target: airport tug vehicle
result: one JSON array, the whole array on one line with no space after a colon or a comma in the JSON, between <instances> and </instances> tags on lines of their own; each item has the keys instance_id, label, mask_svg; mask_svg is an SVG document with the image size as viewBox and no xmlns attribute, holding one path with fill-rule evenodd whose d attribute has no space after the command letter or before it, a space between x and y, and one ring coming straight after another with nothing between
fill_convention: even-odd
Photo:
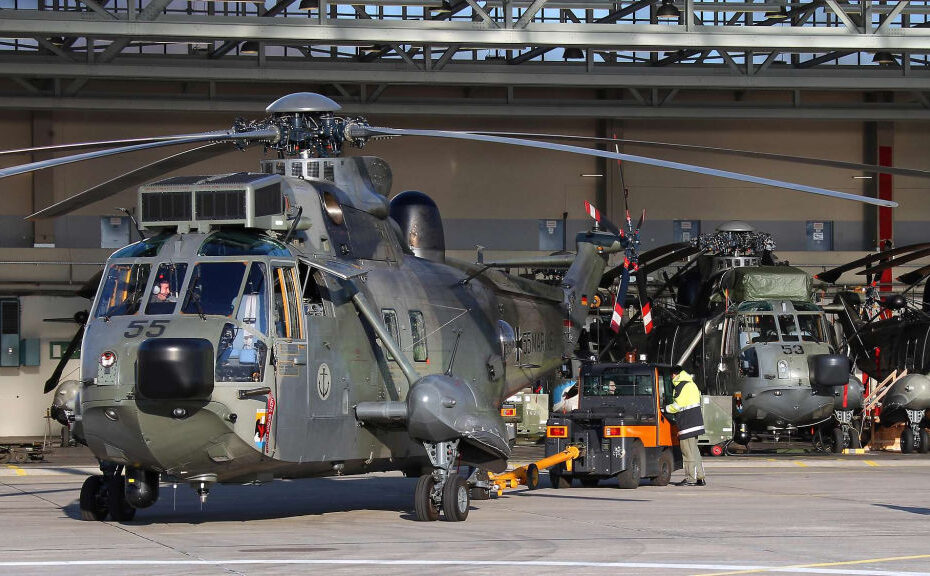
<instances>
[{"instance_id":1,"label":"airport tug vehicle","mask_svg":"<svg viewBox=\"0 0 930 576\"><path fill-rule=\"evenodd\" d=\"M549 470L552 488L568 488L576 478L586 487L596 486L601 480L617 477L619 488L636 489L644 477L650 479L653 485L663 486L668 484L673 471L683 468L675 424L661 411L670 400L673 386L670 366L651 364L585 363L581 370L581 385L578 409L563 414L553 413L547 422L546 457L557 455L573 445L579 449L580 455L568 466L562 462Z\"/></svg>"}]
</instances>

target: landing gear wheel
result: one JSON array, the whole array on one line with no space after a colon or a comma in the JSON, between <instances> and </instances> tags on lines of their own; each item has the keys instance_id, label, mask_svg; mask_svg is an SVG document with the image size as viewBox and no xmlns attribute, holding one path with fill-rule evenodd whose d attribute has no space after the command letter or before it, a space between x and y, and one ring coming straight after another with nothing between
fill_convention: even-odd
<instances>
[{"instance_id":1,"label":"landing gear wheel","mask_svg":"<svg viewBox=\"0 0 930 576\"><path fill-rule=\"evenodd\" d=\"M909 428L905 428L902 432L900 439L900 445L901 453L906 454L912 453L914 450L914 435L913 431Z\"/></svg>"},{"instance_id":2,"label":"landing gear wheel","mask_svg":"<svg viewBox=\"0 0 930 576\"><path fill-rule=\"evenodd\" d=\"M589 476L584 476L580 478L582 486L586 488L593 488L598 486L600 478Z\"/></svg>"},{"instance_id":3,"label":"landing gear wheel","mask_svg":"<svg viewBox=\"0 0 930 576\"><path fill-rule=\"evenodd\" d=\"M132 520L136 513L136 508L132 507L127 501L125 495L125 479L122 475L110 477L106 479L107 487L107 501L109 513L112 520L118 522L127 522Z\"/></svg>"},{"instance_id":4,"label":"landing gear wheel","mask_svg":"<svg viewBox=\"0 0 930 576\"><path fill-rule=\"evenodd\" d=\"M555 489L564 489L571 488L572 480L572 476L565 474L564 465L560 464L550 469L549 475L551 487Z\"/></svg>"},{"instance_id":5,"label":"landing gear wheel","mask_svg":"<svg viewBox=\"0 0 930 576\"><path fill-rule=\"evenodd\" d=\"M833 429L832 434L832 439L833 443L832 450L833 453L841 453L846 446L846 436L842 429L838 427Z\"/></svg>"},{"instance_id":6,"label":"landing gear wheel","mask_svg":"<svg viewBox=\"0 0 930 576\"><path fill-rule=\"evenodd\" d=\"M452 522L464 521L468 517L470 503L469 492L466 481L462 476L455 475L448 478L443 488L442 499L442 506L445 520Z\"/></svg>"},{"instance_id":7,"label":"landing gear wheel","mask_svg":"<svg viewBox=\"0 0 930 576\"><path fill-rule=\"evenodd\" d=\"M669 483L672 475L673 463L671 452L665 451L659 458L657 463L659 472L659 474L652 478L652 484L656 486L667 486ZM720 447L722 453L722 447L719 445L714 445L714 449Z\"/></svg>"},{"instance_id":8,"label":"landing gear wheel","mask_svg":"<svg viewBox=\"0 0 930 576\"><path fill-rule=\"evenodd\" d=\"M491 499L491 490L477 486L470 487L470 496L471 500L487 500ZM479 482L489 483L489 477L487 471L480 468L474 478Z\"/></svg>"},{"instance_id":9,"label":"landing gear wheel","mask_svg":"<svg viewBox=\"0 0 930 576\"><path fill-rule=\"evenodd\" d=\"M539 486L539 471L537 465L532 463L528 465L526 472L526 483L528 490L536 490Z\"/></svg>"},{"instance_id":10,"label":"landing gear wheel","mask_svg":"<svg viewBox=\"0 0 930 576\"><path fill-rule=\"evenodd\" d=\"M439 519L440 510L433 501L432 497L432 493L436 480L432 474L426 474L421 476L418 480L415 492L415 514L418 521L435 521Z\"/></svg>"},{"instance_id":11,"label":"landing gear wheel","mask_svg":"<svg viewBox=\"0 0 930 576\"><path fill-rule=\"evenodd\" d=\"M642 475L642 449L637 445L631 452L629 468L623 471L618 474L618 487L624 489L636 489L639 485Z\"/></svg>"},{"instance_id":12,"label":"landing gear wheel","mask_svg":"<svg viewBox=\"0 0 930 576\"><path fill-rule=\"evenodd\" d=\"M861 440L858 432L855 428L851 427L849 430L849 448L854 449L861 449L863 444Z\"/></svg>"},{"instance_id":13,"label":"landing gear wheel","mask_svg":"<svg viewBox=\"0 0 930 576\"><path fill-rule=\"evenodd\" d=\"M918 449L920 453L926 453L930 452L930 435L927 430L922 428L919 434L919 444Z\"/></svg>"},{"instance_id":14,"label":"landing gear wheel","mask_svg":"<svg viewBox=\"0 0 930 576\"><path fill-rule=\"evenodd\" d=\"M79 505L82 520L89 521L103 521L106 517L108 513L108 500L102 476L96 475L87 478L83 484L80 492Z\"/></svg>"},{"instance_id":15,"label":"landing gear wheel","mask_svg":"<svg viewBox=\"0 0 930 576\"><path fill-rule=\"evenodd\" d=\"M723 444L715 444L710 448L710 452L712 456L718 457L724 455L725 448Z\"/></svg>"}]
</instances>

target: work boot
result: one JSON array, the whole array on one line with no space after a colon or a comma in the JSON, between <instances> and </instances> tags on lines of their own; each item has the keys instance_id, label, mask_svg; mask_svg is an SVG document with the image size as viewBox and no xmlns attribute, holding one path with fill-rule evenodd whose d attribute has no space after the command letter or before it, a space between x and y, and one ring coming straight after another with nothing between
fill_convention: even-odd
<instances>
[{"instance_id":1,"label":"work boot","mask_svg":"<svg viewBox=\"0 0 930 576\"><path fill-rule=\"evenodd\" d=\"M688 478L686 478L676 483L673 484L676 486L695 486L699 484Z\"/></svg>"},{"instance_id":2,"label":"work boot","mask_svg":"<svg viewBox=\"0 0 930 576\"><path fill-rule=\"evenodd\" d=\"M699 478L694 485L699 486L706 486L706 482L705 478Z\"/></svg>"}]
</instances>

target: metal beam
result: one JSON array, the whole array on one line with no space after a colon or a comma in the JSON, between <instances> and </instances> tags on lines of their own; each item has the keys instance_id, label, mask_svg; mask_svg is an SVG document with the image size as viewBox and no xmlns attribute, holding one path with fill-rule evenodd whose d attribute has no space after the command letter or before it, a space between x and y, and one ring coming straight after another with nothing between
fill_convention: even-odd
<instances>
[{"instance_id":1,"label":"metal beam","mask_svg":"<svg viewBox=\"0 0 930 576\"><path fill-rule=\"evenodd\" d=\"M926 91L930 77L930 70L913 69L907 77L899 71L876 66L803 70L773 65L765 74L735 76L724 66L685 67L674 69L646 66L626 67L599 65L590 72L573 64L549 63L532 67L524 71L505 64L473 63L452 63L441 70L429 72L400 68L396 63L347 65L345 61L329 63L310 61L296 57L285 60L269 59L265 67L257 68L253 60L215 62L213 66L203 66L202 62L173 59L154 59L125 57L117 63L105 66L82 63L65 63L51 58L24 58L19 62L0 61L0 76L31 78L143 79L169 81L263 82L306 83L308 79L316 83L355 83L454 86L557 86L599 88L629 87L703 89L790 90L837 90Z\"/></svg>"},{"instance_id":2,"label":"metal beam","mask_svg":"<svg viewBox=\"0 0 930 576\"><path fill-rule=\"evenodd\" d=\"M514 26L516 28L523 28L529 24L537 13L547 4L548 0L535 0L524 12Z\"/></svg>"},{"instance_id":3,"label":"metal beam","mask_svg":"<svg viewBox=\"0 0 930 576\"><path fill-rule=\"evenodd\" d=\"M825 107L794 108L790 106L770 106L721 105L714 103L672 106L650 106L607 104L592 105L592 101L531 103L521 99L510 105L499 101L484 103L462 100L439 103L418 101L394 102L382 99L379 103L360 103L352 100L340 101L346 114L461 117L474 116L521 117L624 118L673 118L688 119L703 118L847 120L930 121L930 109L923 109L918 105L905 106L891 105L887 106ZM147 98L43 98L31 96L27 97L0 97L0 109L33 110L115 110L183 112L195 111L241 113L262 117L265 107L273 98L229 101L187 98L183 99Z\"/></svg>"},{"instance_id":4,"label":"metal beam","mask_svg":"<svg viewBox=\"0 0 930 576\"><path fill-rule=\"evenodd\" d=\"M880 24L873 33L880 34L884 34L889 30L891 22L908 6L909 2L905 0L902 0L897 3L889 14L883 18Z\"/></svg>"},{"instance_id":5,"label":"metal beam","mask_svg":"<svg viewBox=\"0 0 930 576\"><path fill-rule=\"evenodd\" d=\"M379 21L331 20L324 27L309 19L245 17L205 17L167 15L155 21L114 21L89 14L57 13L21 13L4 14L0 22L0 35L15 38L42 36L91 36L97 38L124 38L121 42L138 40L181 41L210 41L222 38L302 45L310 42L324 44L424 44L447 45L451 42L502 49L532 46L565 46L639 50L716 49L731 51L761 51L782 50L818 52L847 50L859 51L930 52L930 28L894 28L887 34L851 34L846 30L833 27L737 27L705 26L687 33L678 26L639 24L559 24L531 23L525 29L492 30L480 23L464 22L383 20ZM159 3L171 0L154 0Z\"/></svg>"}]
</instances>

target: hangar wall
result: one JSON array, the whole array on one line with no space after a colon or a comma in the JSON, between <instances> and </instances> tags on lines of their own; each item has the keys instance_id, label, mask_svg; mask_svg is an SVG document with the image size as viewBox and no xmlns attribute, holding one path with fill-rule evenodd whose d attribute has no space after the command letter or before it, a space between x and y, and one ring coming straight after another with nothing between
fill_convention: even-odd
<instances>
[{"instance_id":1,"label":"hangar wall","mask_svg":"<svg viewBox=\"0 0 930 576\"><path fill-rule=\"evenodd\" d=\"M42 436L50 425L51 434L57 437L61 427L56 421L48 421L45 417L52 400L52 393L41 394L45 383L57 365L58 360L50 358L50 341L67 342L71 340L76 330L76 325L69 323L57 323L43 322L44 318L70 317L76 312L87 308L87 301L80 298L68 298L44 296L28 296L19 298L21 309L20 337L24 339L40 338L39 354L40 366L0 367L0 438L27 436ZM78 378L79 361L71 359L63 372L62 381Z\"/></svg>"}]
</instances>

